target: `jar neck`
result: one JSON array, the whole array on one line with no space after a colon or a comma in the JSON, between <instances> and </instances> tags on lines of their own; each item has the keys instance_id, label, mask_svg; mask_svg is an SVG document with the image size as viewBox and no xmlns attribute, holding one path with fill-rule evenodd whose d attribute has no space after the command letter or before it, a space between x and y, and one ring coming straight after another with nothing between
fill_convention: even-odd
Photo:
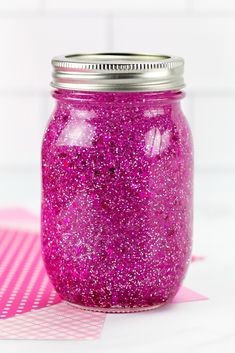
<instances>
[{"instance_id":1,"label":"jar neck","mask_svg":"<svg viewBox=\"0 0 235 353\"><path fill-rule=\"evenodd\" d=\"M103 92L83 91L65 90L61 89L53 90L52 95L56 100L63 102L71 103L88 102L100 102L110 104L118 103L143 104L149 102L158 100L163 102L170 101L178 101L182 99L186 94L182 91L172 91L150 92Z\"/></svg>"}]
</instances>

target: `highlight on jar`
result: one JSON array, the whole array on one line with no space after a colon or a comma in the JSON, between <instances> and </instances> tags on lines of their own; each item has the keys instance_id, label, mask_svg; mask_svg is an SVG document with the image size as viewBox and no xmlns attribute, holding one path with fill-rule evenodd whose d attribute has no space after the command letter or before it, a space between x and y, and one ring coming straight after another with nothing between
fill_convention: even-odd
<instances>
[{"instance_id":1,"label":"highlight on jar","mask_svg":"<svg viewBox=\"0 0 235 353\"><path fill-rule=\"evenodd\" d=\"M191 131L181 108L181 101L184 97L184 60L179 57L163 55L128 53L96 53L92 54L78 54L56 57L52 60L53 70L52 88L55 106L44 135L42 146L42 193L41 216L41 240L43 257L46 269L52 283L63 300L84 309L108 312L132 312L153 309L171 301L180 288L190 262L192 241L193 152Z\"/></svg>"}]
</instances>

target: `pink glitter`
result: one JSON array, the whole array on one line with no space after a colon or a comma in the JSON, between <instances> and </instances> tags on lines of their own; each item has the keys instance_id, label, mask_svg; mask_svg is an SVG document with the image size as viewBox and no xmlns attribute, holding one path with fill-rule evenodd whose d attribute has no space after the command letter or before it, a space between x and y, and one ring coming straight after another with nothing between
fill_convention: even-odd
<instances>
[{"instance_id":1,"label":"pink glitter","mask_svg":"<svg viewBox=\"0 0 235 353\"><path fill-rule=\"evenodd\" d=\"M58 102L44 137L42 152L42 180L43 184L42 205L42 246L44 260L48 274L57 291L63 299L87 308L123 311L127 311L151 308L171 300L178 290L185 274L190 260L192 225L192 146L190 130L180 108L181 92L127 92L90 93L58 90L53 93Z\"/></svg>"}]
</instances>

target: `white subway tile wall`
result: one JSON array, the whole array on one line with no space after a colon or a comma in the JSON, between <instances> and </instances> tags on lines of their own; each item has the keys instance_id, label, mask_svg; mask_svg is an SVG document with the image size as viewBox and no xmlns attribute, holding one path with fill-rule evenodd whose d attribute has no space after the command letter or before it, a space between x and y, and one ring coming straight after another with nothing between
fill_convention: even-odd
<instances>
[{"instance_id":1,"label":"white subway tile wall","mask_svg":"<svg viewBox=\"0 0 235 353\"><path fill-rule=\"evenodd\" d=\"M141 1L121 0L117 1L111 0L92 0L88 1L68 0L46 0L45 5L47 10L71 10L83 10L87 11L94 10L102 10L114 12L115 11L129 11L133 12L141 10L142 11L154 11L175 10L180 11L185 10L187 4L187 0L149 0Z\"/></svg>"},{"instance_id":2,"label":"white subway tile wall","mask_svg":"<svg viewBox=\"0 0 235 353\"><path fill-rule=\"evenodd\" d=\"M235 142L234 138L235 118L235 97L226 95L222 96L211 96L203 95L205 96L196 95L194 99L194 116L195 116L193 129L196 147L195 155L198 167L205 170L224 170L226 171L235 166Z\"/></svg>"},{"instance_id":3,"label":"white subway tile wall","mask_svg":"<svg viewBox=\"0 0 235 353\"><path fill-rule=\"evenodd\" d=\"M1 127L0 132L1 156L1 168L6 168L13 169L11 167L23 169L24 166L29 166L36 167L40 161L39 157L40 153L40 142L42 131L40 122L42 117L43 110L42 109L45 99L39 95L34 96L13 94L15 95L1 96L0 109L1 109L0 120Z\"/></svg>"},{"instance_id":4,"label":"white subway tile wall","mask_svg":"<svg viewBox=\"0 0 235 353\"><path fill-rule=\"evenodd\" d=\"M50 95L49 83L51 78L51 57L58 54L88 51L142 51L168 53L183 56L186 62L185 74L188 94L183 104L185 113L188 117L194 136L196 173L207 172L211 173L222 172L226 173L235 171L235 141L233 134L235 127L235 67L234 63L235 45L235 0L149 0L136 2L129 0L112 1L108 0L92 0L88 1L74 0L9 0L0 3L0 44L2 49L0 57L1 76L0 97L1 124L0 137L0 173L22 173L23 169L38 172L40 163L40 143L43 130L53 105Z\"/></svg>"},{"instance_id":5,"label":"white subway tile wall","mask_svg":"<svg viewBox=\"0 0 235 353\"><path fill-rule=\"evenodd\" d=\"M0 10L11 11L13 11L18 12L19 10L22 11L36 11L40 9L42 2L41 0L9 0L7 1L1 1L0 4Z\"/></svg>"},{"instance_id":6,"label":"white subway tile wall","mask_svg":"<svg viewBox=\"0 0 235 353\"><path fill-rule=\"evenodd\" d=\"M187 89L201 91L209 90L213 91L218 89L235 89L235 78L231 71L231 62L234 51L234 43L231 45L235 31L235 18L231 17L227 18L207 17L194 16L193 14L186 16L179 15L175 16L157 16L151 15L144 17L140 16L133 16L115 17L113 26L114 46L115 50L124 51L128 50L137 51L156 51L164 53L175 53L184 57L186 62L185 71L185 77L187 84Z\"/></svg>"},{"instance_id":7,"label":"white subway tile wall","mask_svg":"<svg viewBox=\"0 0 235 353\"><path fill-rule=\"evenodd\" d=\"M51 78L51 65L50 63L52 56L77 51L102 50L106 50L106 35L107 19L104 17L85 16L77 17L70 16L65 18L64 17L49 15L45 17L39 15L35 17L27 15L23 15L16 18L6 17L0 17L0 39L1 47L4 48L4 55L0 55L0 67L6 68L2 70L1 81L1 90L5 90L9 91L14 90L40 91L47 90L49 82Z\"/></svg>"},{"instance_id":8,"label":"white subway tile wall","mask_svg":"<svg viewBox=\"0 0 235 353\"><path fill-rule=\"evenodd\" d=\"M220 11L235 10L235 4L234 0L192 0L193 2L193 8L196 9L201 10L216 11Z\"/></svg>"}]
</instances>

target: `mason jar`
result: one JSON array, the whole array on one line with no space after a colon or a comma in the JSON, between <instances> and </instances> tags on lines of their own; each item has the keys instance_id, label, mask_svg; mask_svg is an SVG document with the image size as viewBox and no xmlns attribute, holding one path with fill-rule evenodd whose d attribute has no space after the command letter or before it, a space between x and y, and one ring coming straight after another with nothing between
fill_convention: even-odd
<instances>
[{"instance_id":1,"label":"mason jar","mask_svg":"<svg viewBox=\"0 0 235 353\"><path fill-rule=\"evenodd\" d=\"M52 60L53 70L52 84L55 107L45 133L42 146L42 188L41 233L43 258L47 272L56 290L63 300L85 309L108 312L131 312L155 308L171 300L179 289L190 261L192 229L192 184L193 164L192 141L190 129L181 109L181 100L184 96L183 58L161 55L119 53L78 54L56 57Z\"/></svg>"}]
</instances>

